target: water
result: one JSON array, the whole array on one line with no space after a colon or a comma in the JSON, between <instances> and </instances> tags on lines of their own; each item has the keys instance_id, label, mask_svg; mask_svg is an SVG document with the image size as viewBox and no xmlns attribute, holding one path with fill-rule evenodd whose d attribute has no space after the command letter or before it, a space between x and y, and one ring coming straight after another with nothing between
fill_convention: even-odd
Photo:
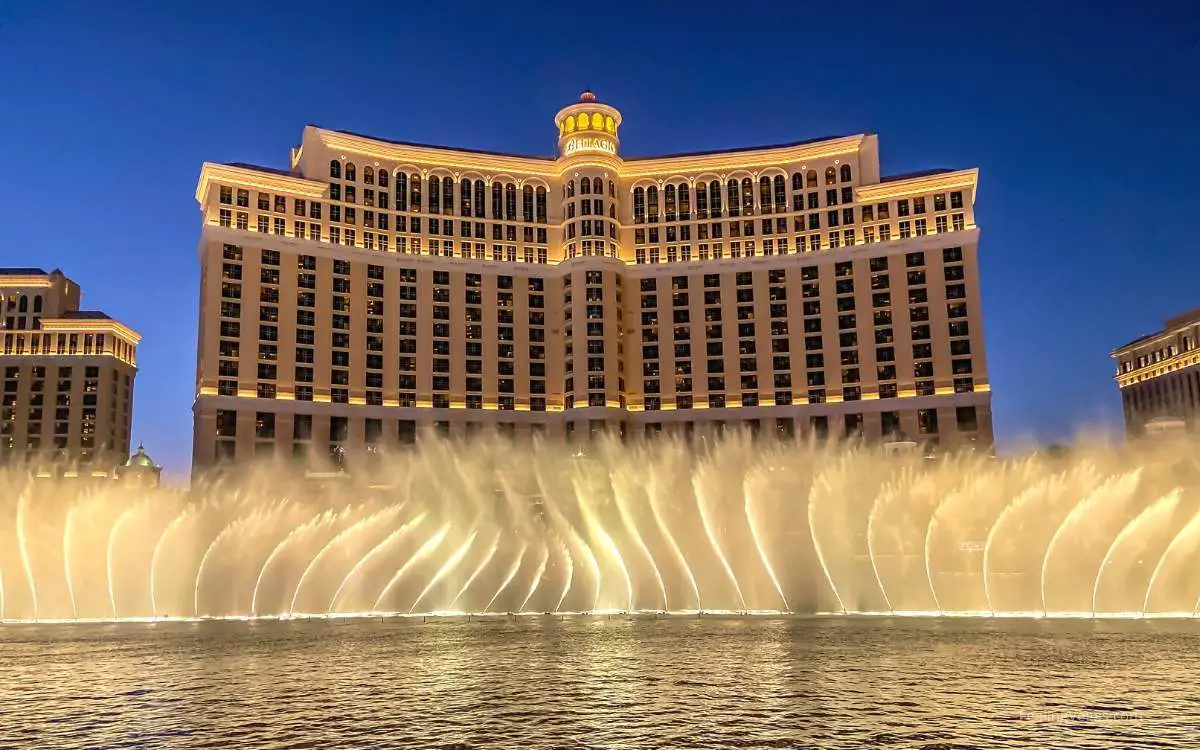
<instances>
[{"instance_id":1,"label":"water","mask_svg":"<svg viewBox=\"0 0 1200 750\"><path fill-rule=\"evenodd\" d=\"M285 467L269 465L185 492L122 490L109 483L85 491L73 480L34 480L12 471L0 475L0 619L26 621L289 617L378 614L552 612L763 612L1080 617L1195 617L1200 594L1200 467L1194 442L1176 438L1124 446L1088 443L1064 459L1035 454L1005 461L968 453L933 461L861 447L753 441L741 435L695 448L668 440L647 444L591 443L584 453L562 443L424 442L414 451L382 457L370 483L348 479L316 487Z\"/></svg>"},{"instance_id":2,"label":"water","mask_svg":"<svg viewBox=\"0 0 1200 750\"><path fill-rule=\"evenodd\" d=\"M1192 747L1200 727L1200 707L1194 686L1196 623L1188 621L989 620L961 618L758 618L502 617L487 618L281 621L9 626L0 629L0 748L308 748L312 747L541 748L887 748Z\"/></svg>"}]
</instances>

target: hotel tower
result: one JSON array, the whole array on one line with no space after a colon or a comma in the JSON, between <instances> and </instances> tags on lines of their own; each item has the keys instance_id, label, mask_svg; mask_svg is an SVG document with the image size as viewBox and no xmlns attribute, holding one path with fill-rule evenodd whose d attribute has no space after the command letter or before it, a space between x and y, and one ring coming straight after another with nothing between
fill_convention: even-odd
<instances>
[{"instance_id":1,"label":"hotel tower","mask_svg":"<svg viewBox=\"0 0 1200 750\"><path fill-rule=\"evenodd\" d=\"M1116 364L1115 379L1121 392L1126 435L1133 438L1175 424L1194 430L1197 414L1200 410L1200 307L1167 320L1163 329L1137 339L1114 350L1111 355Z\"/></svg>"},{"instance_id":2,"label":"hotel tower","mask_svg":"<svg viewBox=\"0 0 1200 750\"><path fill-rule=\"evenodd\" d=\"M59 464L69 473L77 473L84 467L91 467L84 476L106 476L129 455L133 393L140 334L100 311L80 310L81 288L58 269L0 268L0 371L3 393L0 405L0 463L44 460Z\"/></svg>"},{"instance_id":3,"label":"hotel tower","mask_svg":"<svg viewBox=\"0 0 1200 750\"><path fill-rule=\"evenodd\" d=\"M742 149L643 157L620 155L621 113L587 92L555 115L556 156L525 156L394 141L308 125L286 171L241 163L204 163L195 196L201 208L199 333L194 414L194 468L254 457L293 458L317 467L353 461L380 446L410 443L425 429L459 439L482 431L579 439L604 430L634 438L663 433L698 439L739 425L766 435L912 440L927 446L991 448L992 424L981 315L974 205L976 169L881 176L877 135L861 134Z\"/></svg>"}]
</instances>

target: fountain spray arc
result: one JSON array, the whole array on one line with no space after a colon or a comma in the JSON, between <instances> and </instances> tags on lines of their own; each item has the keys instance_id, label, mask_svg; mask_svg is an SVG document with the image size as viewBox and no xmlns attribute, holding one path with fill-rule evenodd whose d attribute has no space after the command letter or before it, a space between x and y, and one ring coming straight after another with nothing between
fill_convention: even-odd
<instances>
[{"instance_id":1,"label":"fountain spray arc","mask_svg":"<svg viewBox=\"0 0 1200 750\"><path fill-rule=\"evenodd\" d=\"M1200 595L1200 468L1188 438L1127 445L1085 444L1064 457L1036 454L1002 460L974 453L930 460L864 446L779 442L734 435L698 448L670 439L625 444L602 439L584 447L536 441L520 448L500 438L479 438L467 447L434 440L382 458L370 482L349 480L317 490L287 467L265 464L189 491L121 489L34 478L10 469L0 474L0 616L9 621L141 620L172 615L190 618L298 617L571 612L753 612L1067 617L1194 617Z\"/></svg>"}]
</instances>

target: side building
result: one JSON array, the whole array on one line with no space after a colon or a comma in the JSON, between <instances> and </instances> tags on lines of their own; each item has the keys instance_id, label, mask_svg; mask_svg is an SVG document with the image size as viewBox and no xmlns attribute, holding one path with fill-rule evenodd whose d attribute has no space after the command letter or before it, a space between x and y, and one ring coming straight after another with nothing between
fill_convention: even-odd
<instances>
[{"instance_id":1,"label":"side building","mask_svg":"<svg viewBox=\"0 0 1200 750\"><path fill-rule=\"evenodd\" d=\"M129 452L138 333L98 311L80 310L81 288L58 269L48 272L38 268L0 268L0 371L3 399L0 403L0 463L47 461L66 466L91 467L107 476L113 468L125 462Z\"/></svg>"},{"instance_id":2,"label":"side building","mask_svg":"<svg viewBox=\"0 0 1200 750\"><path fill-rule=\"evenodd\" d=\"M992 420L980 305L974 168L881 177L877 136L861 134L762 147L656 157L620 156L621 113L587 93L553 118L558 137L556 156L520 156L392 141L307 126L286 170L239 164L204 164L196 193L201 210L199 330L194 421L194 469L259 455L335 464L379 444L407 443L425 427L453 437L494 429L504 433L579 436L607 430L634 437L665 432L697 437L738 425L782 435L900 437L930 446L992 445Z\"/></svg>"},{"instance_id":3,"label":"side building","mask_svg":"<svg viewBox=\"0 0 1200 750\"><path fill-rule=\"evenodd\" d=\"M1156 424L1181 419L1189 429L1194 427L1200 406L1200 307L1169 319L1162 330L1139 338L1114 350L1112 356L1116 364L1116 381L1121 393L1126 434L1132 437L1141 435Z\"/></svg>"}]
</instances>

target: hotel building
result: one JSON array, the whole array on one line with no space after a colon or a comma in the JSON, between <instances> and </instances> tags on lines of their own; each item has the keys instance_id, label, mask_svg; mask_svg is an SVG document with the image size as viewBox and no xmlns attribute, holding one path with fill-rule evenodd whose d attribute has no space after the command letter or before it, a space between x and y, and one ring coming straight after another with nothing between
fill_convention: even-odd
<instances>
[{"instance_id":1,"label":"hotel building","mask_svg":"<svg viewBox=\"0 0 1200 750\"><path fill-rule=\"evenodd\" d=\"M1190 428L1200 407L1200 307L1166 321L1165 329L1129 342L1111 353L1117 367L1115 378L1121 391L1126 432L1130 436L1141 435L1156 422L1164 424L1168 421L1181 420Z\"/></svg>"},{"instance_id":2,"label":"hotel building","mask_svg":"<svg viewBox=\"0 0 1200 750\"><path fill-rule=\"evenodd\" d=\"M0 404L0 463L47 458L66 465L92 464L102 476L125 461L129 451L134 380L137 372L136 355L139 334L100 311L80 310L81 288L58 269L48 272L38 268L0 268L0 373L4 392Z\"/></svg>"},{"instance_id":3,"label":"hotel building","mask_svg":"<svg viewBox=\"0 0 1200 750\"><path fill-rule=\"evenodd\" d=\"M285 171L244 164L204 164L196 193L201 210L201 283L194 433L194 467L262 455L340 461L381 444L408 443L425 427L453 437L491 429L514 435L580 436L606 430L633 437L663 432L699 437L737 425L785 436L897 436L931 445L992 444L992 422L980 306L974 169L881 177L877 136L862 134L772 146L652 157L621 157L619 112L587 92L555 115L556 156L522 156L399 142L308 126Z\"/></svg>"}]
</instances>

